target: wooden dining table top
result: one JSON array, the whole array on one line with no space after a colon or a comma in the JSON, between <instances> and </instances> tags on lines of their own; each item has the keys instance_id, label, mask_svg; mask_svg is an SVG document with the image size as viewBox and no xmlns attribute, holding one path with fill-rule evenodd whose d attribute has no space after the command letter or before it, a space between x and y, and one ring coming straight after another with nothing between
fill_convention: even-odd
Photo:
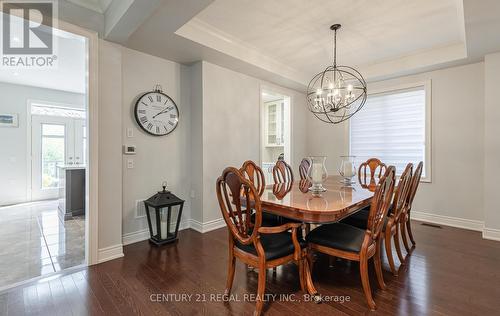
<instances>
[{"instance_id":1,"label":"wooden dining table top","mask_svg":"<svg viewBox=\"0 0 500 316\"><path fill-rule=\"evenodd\" d=\"M337 222L350 215L369 205L374 194L374 190L375 186L360 185L357 178L352 180L356 183L350 185L346 185L341 182L342 178L339 176L329 176L323 185L327 191L317 195L307 190L311 185L309 181L305 180L300 180L295 182L267 185L261 197L262 207L263 211L288 218L308 223L326 223Z\"/></svg>"}]
</instances>

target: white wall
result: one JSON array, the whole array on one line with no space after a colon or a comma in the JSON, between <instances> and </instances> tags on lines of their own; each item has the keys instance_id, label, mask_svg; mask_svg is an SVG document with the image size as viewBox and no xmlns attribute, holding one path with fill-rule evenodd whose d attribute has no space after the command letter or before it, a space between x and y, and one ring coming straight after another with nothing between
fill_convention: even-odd
<instances>
[{"instance_id":1,"label":"white wall","mask_svg":"<svg viewBox=\"0 0 500 316\"><path fill-rule=\"evenodd\" d=\"M27 166L28 152L27 143L28 139L27 122L28 119L27 110L28 99L43 101L68 104L82 109L85 105L85 95L83 94L62 91L0 82L0 113L18 114L19 118L19 125L17 128L5 127L0 127L0 138L1 142L0 151L0 173L2 176L0 183L0 205L7 205L27 201L27 186L31 184L28 181L28 170Z\"/></svg>"},{"instance_id":2,"label":"white wall","mask_svg":"<svg viewBox=\"0 0 500 316\"><path fill-rule=\"evenodd\" d=\"M188 67L166 60L132 50L101 40L99 56L99 181L99 252L120 251L123 241L132 242L145 239L149 234L145 217L136 218L136 201L146 199L160 190L163 181L167 181L169 190L186 201L183 212L183 221L187 222L190 217L190 204L189 193L191 187L189 161L191 146L190 81ZM142 93L152 90L157 83L163 87L163 92L170 96L177 104L180 114L180 122L175 131L166 137L155 137L145 133L140 129L134 119L133 112L136 98ZM122 144L137 145L137 155L122 155ZM127 159L134 159L134 169L127 169ZM133 137L127 137L127 128L133 129Z\"/></svg>"},{"instance_id":3,"label":"white wall","mask_svg":"<svg viewBox=\"0 0 500 316\"><path fill-rule=\"evenodd\" d=\"M499 87L500 79L500 53L485 56L485 128L484 130L485 136L484 193L484 205L485 237L494 238L500 241L500 205L498 201L498 182L500 178L500 91Z\"/></svg>"},{"instance_id":4,"label":"white wall","mask_svg":"<svg viewBox=\"0 0 500 316\"><path fill-rule=\"evenodd\" d=\"M260 152L260 111L261 85L274 91L291 97L292 117L292 163L296 170L297 165L305 154L305 132L306 128L305 115L305 95L296 91L282 88L246 75L226 69L203 61L202 65L203 93L203 115L202 119L203 161L203 223L209 223L222 218L217 202L215 190L215 181L225 167L230 166L239 167L244 161L250 159L259 162Z\"/></svg>"},{"instance_id":5,"label":"white wall","mask_svg":"<svg viewBox=\"0 0 500 316\"><path fill-rule=\"evenodd\" d=\"M101 40L99 44L99 142L98 206L99 210L98 226L98 246L100 250L110 247L121 247L122 241L122 176L121 154L122 134L122 96L121 92L122 86L122 51L120 46Z\"/></svg>"},{"instance_id":6,"label":"white wall","mask_svg":"<svg viewBox=\"0 0 500 316\"><path fill-rule=\"evenodd\" d=\"M203 223L203 176L202 178L203 170L203 89L203 62L198 62L190 67L185 74L186 80L190 85L185 89L190 89L191 119L191 156L189 160L191 164L190 177L191 185L191 189L194 194L191 199L191 218L198 223Z\"/></svg>"},{"instance_id":7,"label":"white wall","mask_svg":"<svg viewBox=\"0 0 500 316\"><path fill-rule=\"evenodd\" d=\"M431 79L432 83L432 183L422 183L419 188L413 210L417 211L475 221L483 221L483 180L484 140L484 63L477 63L464 66L451 68L379 82L369 83L368 89L378 89ZM324 123L309 115L308 122L308 138L309 144L308 151L312 154L322 154L327 155L328 166L329 172L335 173L340 162L338 157L347 152L347 129L345 124L340 124L336 126Z\"/></svg>"},{"instance_id":8,"label":"white wall","mask_svg":"<svg viewBox=\"0 0 500 316\"><path fill-rule=\"evenodd\" d=\"M191 121L190 117L189 90L182 96L181 91L181 73L184 67L177 63L166 60L125 48L122 48L122 110L121 115L123 122L122 135L123 143L137 145L137 154L133 156L123 155L123 234L128 234L147 229L146 217L135 218L136 201L146 199L160 190L163 181L167 181L169 190L186 201L183 212L184 221L190 218L190 203L189 199L190 185L189 177L190 137ZM161 137L156 137L145 133L137 126L133 114L136 98L143 93L152 90L157 83L163 87L163 92L170 96L178 106L180 120L177 127L171 134ZM127 169L127 159L133 159L136 166L132 169ZM134 134L134 138L127 138L126 129L131 128Z\"/></svg>"},{"instance_id":9,"label":"white wall","mask_svg":"<svg viewBox=\"0 0 500 316\"><path fill-rule=\"evenodd\" d=\"M226 166L239 166L246 160L250 159L254 161L259 161L260 131L260 82L256 79L203 61L203 205L203 223L222 218L217 202L215 188L215 182Z\"/></svg>"},{"instance_id":10,"label":"white wall","mask_svg":"<svg viewBox=\"0 0 500 316\"><path fill-rule=\"evenodd\" d=\"M121 242L121 234L128 235L145 232L146 220L134 218L136 200L147 198L157 190L163 180L167 180L172 191L187 201L184 220L190 220L191 226L202 230L222 221L215 193L215 180L226 166L240 166L246 159L259 160L260 140L260 92L262 86L292 97L292 163L295 168L303 157L314 154L327 154L329 171L335 174L339 161L338 156L346 153L346 127L342 125L333 126L317 121L305 108L305 94L277 86L206 62L199 62L188 67L104 42L101 48L100 161L100 225L99 247L104 248ZM483 219L483 184L480 180L474 183L474 191L465 179L483 179L484 153L484 64L476 64L452 68L370 84L369 88L378 88L428 79L432 79L432 144L433 182L422 184L415 203L415 210L441 215L479 221ZM175 132L167 137L154 137L144 134L134 122L132 111L135 98L141 93L152 89L156 83L161 84L165 92L177 102L181 120ZM137 145L138 154L134 156L122 156L121 145L125 143ZM135 169L126 169L127 158L134 159ZM133 128L134 138L126 138L126 128ZM471 105L478 104L474 111L469 110ZM123 229L117 224L121 216ZM492 91L493 100L498 100ZM121 157L121 165L116 164Z\"/></svg>"}]
</instances>

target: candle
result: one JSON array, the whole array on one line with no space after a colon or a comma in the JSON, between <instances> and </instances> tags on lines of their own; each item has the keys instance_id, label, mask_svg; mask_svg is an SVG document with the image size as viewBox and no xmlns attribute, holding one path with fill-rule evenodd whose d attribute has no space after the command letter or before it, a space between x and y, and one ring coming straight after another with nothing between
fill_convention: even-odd
<instances>
[{"instance_id":1,"label":"candle","mask_svg":"<svg viewBox=\"0 0 500 316\"><path fill-rule=\"evenodd\" d=\"M167 226L168 224L166 220L161 220L160 224L161 234L161 239L166 239L167 237Z\"/></svg>"},{"instance_id":2,"label":"candle","mask_svg":"<svg viewBox=\"0 0 500 316\"><path fill-rule=\"evenodd\" d=\"M327 103L331 103L333 100L333 95L332 93L328 93L327 96Z\"/></svg>"},{"instance_id":3,"label":"candle","mask_svg":"<svg viewBox=\"0 0 500 316\"><path fill-rule=\"evenodd\" d=\"M315 183L322 183L323 179L323 167L321 163L314 163L312 167L312 182Z\"/></svg>"}]
</instances>

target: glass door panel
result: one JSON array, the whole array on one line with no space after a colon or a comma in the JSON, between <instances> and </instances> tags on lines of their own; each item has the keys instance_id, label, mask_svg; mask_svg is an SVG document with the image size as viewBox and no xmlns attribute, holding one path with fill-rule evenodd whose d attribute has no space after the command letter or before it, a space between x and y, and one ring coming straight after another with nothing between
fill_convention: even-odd
<instances>
[{"instance_id":1,"label":"glass door panel","mask_svg":"<svg viewBox=\"0 0 500 316\"><path fill-rule=\"evenodd\" d=\"M59 180L58 170L57 166L64 163L65 159L65 137L66 131L65 133L66 126L57 124L46 124L42 123L42 132L41 157L42 167L41 172L42 182L42 189L53 188L57 188Z\"/></svg>"},{"instance_id":2,"label":"glass door panel","mask_svg":"<svg viewBox=\"0 0 500 316\"><path fill-rule=\"evenodd\" d=\"M32 115L32 134L31 163L32 167L31 174L31 199L35 200L54 199L58 197L60 184L59 170L58 166L68 163L73 160L73 150L72 145L74 137L72 119L61 117L53 117Z\"/></svg>"}]
</instances>

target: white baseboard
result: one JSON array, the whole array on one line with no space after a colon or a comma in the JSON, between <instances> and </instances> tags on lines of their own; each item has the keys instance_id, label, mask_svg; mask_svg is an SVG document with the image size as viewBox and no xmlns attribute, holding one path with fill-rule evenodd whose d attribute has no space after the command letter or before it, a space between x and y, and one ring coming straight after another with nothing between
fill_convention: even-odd
<instances>
[{"instance_id":1,"label":"white baseboard","mask_svg":"<svg viewBox=\"0 0 500 316\"><path fill-rule=\"evenodd\" d=\"M437 224L459 228L477 231L483 231L484 226L484 222L482 221L466 219L446 216L427 213L426 212L412 211L411 214L411 219Z\"/></svg>"},{"instance_id":2,"label":"white baseboard","mask_svg":"<svg viewBox=\"0 0 500 316\"><path fill-rule=\"evenodd\" d=\"M202 223L198 221L191 219L190 222L190 228L191 228L201 233L205 233L213 230L221 228L226 226L226 224L223 218L218 219Z\"/></svg>"},{"instance_id":3,"label":"white baseboard","mask_svg":"<svg viewBox=\"0 0 500 316\"><path fill-rule=\"evenodd\" d=\"M149 229L145 229L140 231L124 234L122 237L122 241L123 245L127 245L135 243L146 240L148 240L150 237ZM181 221L179 225L179 231L185 229L190 228L190 220Z\"/></svg>"},{"instance_id":4,"label":"white baseboard","mask_svg":"<svg viewBox=\"0 0 500 316\"><path fill-rule=\"evenodd\" d=\"M493 240L498 241L500 241L500 229L486 228L486 226L483 230L483 234L482 235L483 239Z\"/></svg>"},{"instance_id":5,"label":"white baseboard","mask_svg":"<svg viewBox=\"0 0 500 316\"><path fill-rule=\"evenodd\" d=\"M122 237L122 242L124 246L127 245L135 243L149 239L150 237L149 229L140 230L140 231L124 234Z\"/></svg>"},{"instance_id":6,"label":"white baseboard","mask_svg":"<svg viewBox=\"0 0 500 316\"><path fill-rule=\"evenodd\" d=\"M102 248L98 250L98 263L100 263L108 261L119 258L124 256L123 252L123 248L122 244L117 244L119 245L109 246L111 247Z\"/></svg>"},{"instance_id":7,"label":"white baseboard","mask_svg":"<svg viewBox=\"0 0 500 316\"><path fill-rule=\"evenodd\" d=\"M440 215L416 211L412 211L411 216L412 219L431 223L465 229L483 232L483 238L493 240L500 241L500 229L484 228L484 222L480 221ZM224 218L214 220L203 223L193 219L182 221L180 224L179 230L190 228L201 233L209 232L226 226ZM124 256L120 245L119 245L98 250L99 252L99 262L110 260ZM149 239L149 230L145 229L140 231L124 234L122 238L123 245L127 245Z\"/></svg>"}]
</instances>

